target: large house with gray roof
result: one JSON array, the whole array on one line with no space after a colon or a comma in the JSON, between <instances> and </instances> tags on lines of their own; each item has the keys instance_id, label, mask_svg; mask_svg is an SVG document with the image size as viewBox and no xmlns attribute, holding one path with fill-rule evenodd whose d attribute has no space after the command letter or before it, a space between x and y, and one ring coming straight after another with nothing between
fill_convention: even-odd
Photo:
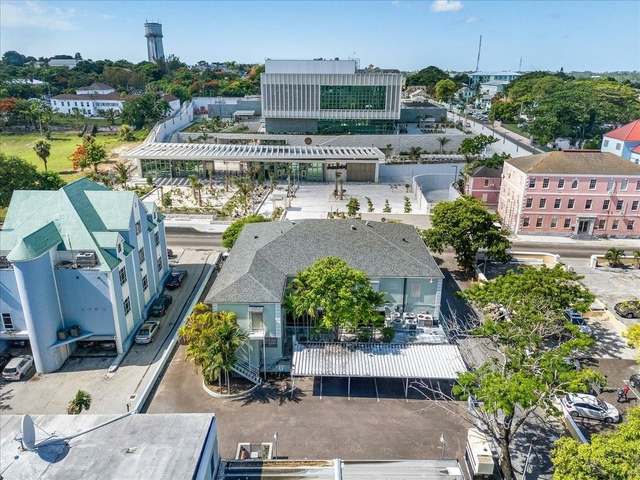
<instances>
[{"instance_id":1,"label":"large house with gray roof","mask_svg":"<svg viewBox=\"0 0 640 480\"><path fill-rule=\"evenodd\" d=\"M542 154L509 159L504 162L498 207L498 211L506 227L516 234L551 234L587 238L604 235L619 238L640 238L640 166L611 153L588 151L553 151Z\"/></svg>"},{"instance_id":2,"label":"large house with gray roof","mask_svg":"<svg viewBox=\"0 0 640 480\"><path fill-rule=\"evenodd\" d=\"M418 313L428 311L437 319L439 315L443 275L415 228L411 225L355 220L331 220L327 219L246 224L205 300L216 311L230 311L236 313L239 326L250 333L244 360L264 372L288 370L294 341L326 341L322 334L316 332L314 326L287 313L283 305L288 283L301 271L319 259L331 256L341 257L352 267L365 272L375 290L385 292L386 310Z\"/></svg>"},{"instance_id":3,"label":"large house with gray roof","mask_svg":"<svg viewBox=\"0 0 640 480\"><path fill-rule=\"evenodd\" d=\"M0 333L0 350L6 349L8 340L29 340L37 371L44 374L59 369L81 340L115 342L118 354L126 351L133 342L136 329L146 317L146 310L162 288L164 278L169 272L163 218L153 202L143 202L132 191L113 191L84 178L55 191L14 191L0 238L0 312L3 318Z\"/></svg>"}]
</instances>

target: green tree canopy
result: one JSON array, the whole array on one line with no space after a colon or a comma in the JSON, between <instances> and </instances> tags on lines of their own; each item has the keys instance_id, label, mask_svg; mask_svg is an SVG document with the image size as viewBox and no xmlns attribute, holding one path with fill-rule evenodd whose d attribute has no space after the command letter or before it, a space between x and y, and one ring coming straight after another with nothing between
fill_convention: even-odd
<instances>
[{"instance_id":1,"label":"green tree canopy","mask_svg":"<svg viewBox=\"0 0 640 480\"><path fill-rule=\"evenodd\" d=\"M57 190L66 184L57 173L48 171L39 173L34 165L19 157L15 156L9 156L0 151L0 209L9 205L13 191L18 190Z\"/></svg>"},{"instance_id":2,"label":"green tree canopy","mask_svg":"<svg viewBox=\"0 0 640 480\"><path fill-rule=\"evenodd\" d=\"M449 75L445 72L437 67L433 66L429 66L417 72L417 73L408 75L406 79L406 85L409 86L417 85L426 87L428 93L433 94L435 90L435 86L439 81L449 79Z\"/></svg>"},{"instance_id":3,"label":"green tree canopy","mask_svg":"<svg viewBox=\"0 0 640 480\"><path fill-rule=\"evenodd\" d=\"M435 97L439 100L444 101L448 101L452 99L457 89L457 86L453 80L449 78L438 81L435 87Z\"/></svg>"},{"instance_id":4,"label":"green tree canopy","mask_svg":"<svg viewBox=\"0 0 640 480\"><path fill-rule=\"evenodd\" d=\"M317 320L317 329L333 330L338 339L342 328L348 325L355 327L361 324L372 324L381 317L374 309L383 304L385 293L374 291L365 273L350 266L343 259L336 257L327 257L318 260L304 270L298 273L288 286L288 293L285 298L285 304L287 311L298 317L307 316Z\"/></svg>"},{"instance_id":5,"label":"green tree canopy","mask_svg":"<svg viewBox=\"0 0 640 480\"><path fill-rule=\"evenodd\" d=\"M147 124L152 124L164 117L170 110L169 104L165 101L159 93L149 93L124 101L121 114L122 122L140 128Z\"/></svg>"},{"instance_id":6,"label":"green tree canopy","mask_svg":"<svg viewBox=\"0 0 640 480\"><path fill-rule=\"evenodd\" d=\"M513 480L514 474L511 459L511 444L515 434L533 413L542 411L547 416L555 417L560 414L554 399L569 392L589 392L593 383L605 381L602 375L587 368L575 369L572 359L592 345L593 340L564 318L563 311L568 305L584 311L595 297L577 282L580 277L557 266L551 269L526 267L517 273L511 272L486 283L474 285L459 295L485 312L485 317L481 324L470 332L472 336L484 338L493 346L490 359L461 375L453 392L465 399L472 395L478 405L474 417L482 423L486 430L500 446L500 465L505 478Z\"/></svg>"},{"instance_id":7,"label":"green tree canopy","mask_svg":"<svg viewBox=\"0 0 640 480\"><path fill-rule=\"evenodd\" d=\"M44 165L44 170L47 171L47 161L50 154L51 144L47 140L41 139L37 139L34 143L33 149L37 156L43 161Z\"/></svg>"},{"instance_id":8,"label":"green tree canopy","mask_svg":"<svg viewBox=\"0 0 640 480\"><path fill-rule=\"evenodd\" d=\"M590 443L583 444L569 437L562 437L555 443L552 460L555 467L553 480L635 480L640 479L640 406L628 410L628 421L617 426L614 432L592 435Z\"/></svg>"},{"instance_id":9,"label":"green tree canopy","mask_svg":"<svg viewBox=\"0 0 640 480\"><path fill-rule=\"evenodd\" d=\"M462 196L454 201L439 202L435 207L431 219L432 228L420 232L427 246L440 254L448 245L455 250L456 259L459 266L470 272L475 268L477 252L481 249L486 249L488 258L502 262L508 262L511 257L507 252L511 244L507 237L508 233L495 225L500 220L496 214L491 214L479 199L468 196Z\"/></svg>"},{"instance_id":10,"label":"green tree canopy","mask_svg":"<svg viewBox=\"0 0 640 480\"><path fill-rule=\"evenodd\" d=\"M231 249L237 240L242 230L246 224L250 223L254 223L269 222L269 219L260 215L251 215L244 218L234 221L224 232L222 236L222 246L228 249Z\"/></svg>"},{"instance_id":11,"label":"green tree canopy","mask_svg":"<svg viewBox=\"0 0 640 480\"><path fill-rule=\"evenodd\" d=\"M468 153L468 154L477 155L481 154L486 147L498 141L498 138L490 135L479 134L474 137L470 138L465 138L461 143L459 148L459 152L463 154Z\"/></svg>"}]
</instances>

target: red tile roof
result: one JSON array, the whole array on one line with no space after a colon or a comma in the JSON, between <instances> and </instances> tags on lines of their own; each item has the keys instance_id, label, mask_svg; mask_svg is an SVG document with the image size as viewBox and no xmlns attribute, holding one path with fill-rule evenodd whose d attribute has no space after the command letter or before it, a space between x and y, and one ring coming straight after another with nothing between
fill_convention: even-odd
<instances>
[{"instance_id":1,"label":"red tile roof","mask_svg":"<svg viewBox=\"0 0 640 480\"><path fill-rule=\"evenodd\" d=\"M619 140L626 142L631 142L640 141L640 120L636 120L619 128L605 134L603 135L606 137Z\"/></svg>"},{"instance_id":2,"label":"red tile roof","mask_svg":"<svg viewBox=\"0 0 640 480\"><path fill-rule=\"evenodd\" d=\"M630 151L633 153L640 153L640 145L639 145L635 147Z\"/></svg>"}]
</instances>

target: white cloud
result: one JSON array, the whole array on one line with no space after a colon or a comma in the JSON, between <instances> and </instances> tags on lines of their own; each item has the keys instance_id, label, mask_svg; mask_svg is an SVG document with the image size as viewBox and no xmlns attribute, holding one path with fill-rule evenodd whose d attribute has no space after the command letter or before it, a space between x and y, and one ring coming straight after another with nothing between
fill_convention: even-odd
<instances>
[{"instance_id":1,"label":"white cloud","mask_svg":"<svg viewBox=\"0 0 640 480\"><path fill-rule=\"evenodd\" d=\"M470 17L465 20L466 25L467 24L471 24L474 23L478 21L478 18L474 17Z\"/></svg>"},{"instance_id":2,"label":"white cloud","mask_svg":"<svg viewBox=\"0 0 640 480\"><path fill-rule=\"evenodd\" d=\"M436 12L440 12L457 11L463 8L462 2L458 0L434 0L430 7L431 11Z\"/></svg>"},{"instance_id":3,"label":"white cloud","mask_svg":"<svg viewBox=\"0 0 640 480\"><path fill-rule=\"evenodd\" d=\"M12 2L4 1L0 3L0 26L5 27L22 28L26 27L47 29L52 30L71 30L75 29L72 19L75 15L74 9L68 9L52 8L41 2Z\"/></svg>"},{"instance_id":4,"label":"white cloud","mask_svg":"<svg viewBox=\"0 0 640 480\"><path fill-rule=\"evenodd\" d=\"M394 6L400 5L398 4L400 3L399 0L395 0L390 3Z\"/></svg>"},{"instance_id":5,"label":"white cloud","mask_svg":"<svg viewBox=\"0 0 640 480\"><path fill-rule=\"evenodd\" d=\"M103 13L102 18L106 20L111 20L116 18L115 15L104 14Z\"/></svg>"}]
</instances>

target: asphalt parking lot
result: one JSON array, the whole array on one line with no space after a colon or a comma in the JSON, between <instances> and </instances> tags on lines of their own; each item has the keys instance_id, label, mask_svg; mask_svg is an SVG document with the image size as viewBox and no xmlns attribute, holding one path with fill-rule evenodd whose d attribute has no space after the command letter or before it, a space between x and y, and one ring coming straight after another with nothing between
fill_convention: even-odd
<instances>
[{"instance_id":1,"label":"asphalt parking lot","mask_svg":"<svg viewBox=\"0 0 640 480\"><path fill-rule=\"evenodd\" d=\"M167 413L174 412L215 413L218 420L218 437L222 458L233 458L238 442L272 442L275 431L279 432L278 453L279 458L304 459L374 459L441 458L440 435L445 435L445 457L462 459L468 425L462 417L424 399L418 392L410 390L409 401L405 400L400 380L378 382L381 400L376 401L372 379L351 379L352 399L347 399L347 379L324 379L322 399L319 394L319 380L310 378L296 379L294 394L292 399L288 379L270 382L246 398L232 399L213 398L203 390L201 376L195 373L193 364L185 362L185 346L179 346L148 408L147 413ZM467 404L450 401L449 408L464 413Z\"/></svg>"},{"instance_id":2,"label":"asphalt parking lot","mask_svg":"<svg viewBox=\"0 0 640 480\"><path fill-rule=\"evenodd\" d=\"M128 397L140 394L146 386L174 331L184 306L188 301L207 260L211 261L216 256L207 251L178 252L179 267L186 269L189 273L185 285L170 292L174 298L167 314L162 319L162 327L157 337L151 344L143 345L134 344L124 358L115 374L107 374L108 369L114 360L115 356L85 357L70 357L58 371L48 374L37 374L33 368L23 380L18 382L5 382L0 378L0 411L4 413L17 414L64 414L69 401L79 389L87 391L92 397L90 412L98 414L111 413L123 413L127 411L127 404L134 402Z\"/></svg>"}]
</instances>

